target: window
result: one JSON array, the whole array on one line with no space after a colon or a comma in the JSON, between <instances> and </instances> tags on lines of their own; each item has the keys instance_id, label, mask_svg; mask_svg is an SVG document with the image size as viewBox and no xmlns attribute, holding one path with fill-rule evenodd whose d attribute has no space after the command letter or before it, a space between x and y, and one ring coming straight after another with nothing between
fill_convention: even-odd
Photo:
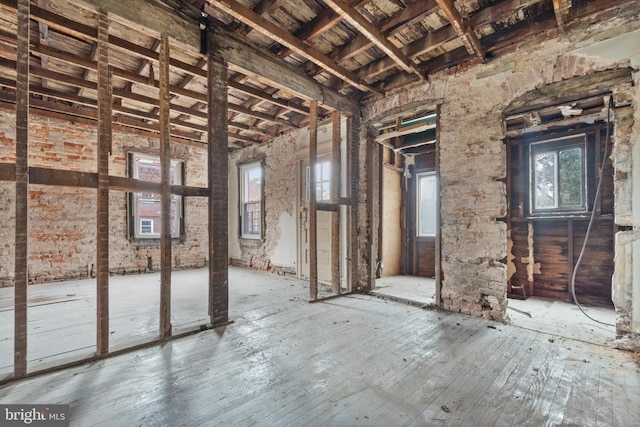
<instances>
[{"instance_id":1,"label":"window","mask_svg":"<svg viewBox=\"0 0 640 427\"><path fill-rule=\"evenodd\" d=\"M530 147L530 182L531 212L535 214L559 212L583 212L587 210L586 196L587 192L586 165L586 136L582 134L564 138L532 143Z\"/></svg>"},{"instance_id":2,"label":"window","mask_svg":"<svg viewBox=\"0 0 640 427\"><path fill-rule=\"evenodd\" d=\"M417 227L417 235L421 237L432 237L436 235L437 199L437 179L434 171L433 172L421 173L417 175Z\"/></svg>"},{"instance_id":3,"label":"window","mask_svg":"<svg viewBox=\"0 0 640 427\"><path fill-rule=\"evenodd\" d=\"M331 160L326 160L316 163L316 171L315 175L316 185L316 201L329 201L331 198ZM310 168L308 165L306 171L306 199L308 203L310 200Z\"/></svg>"},{"instance_id":4,"label":"window","mask_svg":"<svg viewBox=\"0 0 640 427\"><path fill-rule=\"evenodd\" d=\"M140 234L153 234L154 230L154 220L152 219L140 219Z\"/></svg>"},{"instance_id":5,"label":"window","mask_svg":"<svg viewBox=\"0 0 640 427\"><path fill-rule=\"evenodd\" d=\"M161 230L161 202L159 194L143 193L132 193L131 197L132 237L137 238L159 238ZM159 157L136 153L131 153L131 161L130 176L136 179L153 182L160 182L160 162ZM171 236L175 238L180 236L181 225L182 197L175 195L171 195ZM176 185L182 184L182 162L175 160L171 160L170 175L171 184Z\"/></svg>"},{"instance_id":6,"label":"window","mask_svg":"<svg viewBox=\"0 0 640 427\"><path fill-rule=\"evenodd\" d=\"M262 220L263 216L262 212L263 188L263 168L261 162L240 166L240 184L241 192L240 196L241 206L241 237L244 238L258 239L262 238Z\"/></svg>"}]
</instances>

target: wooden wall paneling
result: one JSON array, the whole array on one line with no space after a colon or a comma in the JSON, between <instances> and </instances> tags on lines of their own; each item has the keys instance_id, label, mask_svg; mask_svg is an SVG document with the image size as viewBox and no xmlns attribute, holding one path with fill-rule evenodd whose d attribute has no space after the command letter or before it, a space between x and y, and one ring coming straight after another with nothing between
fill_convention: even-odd
<instances>
[{"instance_id":1,"label":"wooden wall paneling","mask_svg":"<svg viewBox=\"0 0 640 427\"><path fill-rule=\"evenodd\" d=\"M310 296L311 300L317 300L318 294L317 252L317 210L316 187L316 172L317 150L317 106L315 101L310 102L309 130L310 134L309 153L309 184L310 188L309 215L309 254Z\"/></svg>"},{"instance_id":2,"label":"wooden wall paneling","mask_svg":"<svg viewBox=\"0 0 640 427\"><path fill-rule=\"evenodd\" d=\"M97 334L96 353L100 355L107 354L109 347L109 157L111 150L112 131L111 127L112 119L112 85L109 64L109 19L105 11L101 11L99 17L98 41L97 45L98 53L98 146L97 161L97 253L96 263L97 309L96 313L97 319Z\"/></svg>"},{"instance_id":3,"label":"wooden wall paneling","mask_svg":"<svg viewBox=\"0 0 640 427\"><path fill-rule=\"evenodd\" d=\"M17 50L16 81L16 147L15 184L16 189L15 212L15 267L14 277L15 281L14 294L14 377L19 378L25 376L27 371L27 298L28 276L28 189L29 185L28 168L28 149L29 93L29 44L30 0L18 0Z\"/></svg>"},{"instance_id":4,"label":"wooden wall paneling","mask_svg":"<svg viewBox=\"0 0 640 427\"><path fill-rule=\"evenodd\" d=\"M171 234L171 198L170 165L171 161L170 134L170 106L169 71L170 56L168 35L162 34L161 39L159 70L160 91L159 95L160 143L161 183L161 208L160 265L160 339L171 337Z\"/></svg>"},{"instance_id":5,"label":"wooden wall paneling","mask_svg":"<svg viewBox=\"0 0 640 427\"><path fill-rule=\"evenodd\" d=\"M332 159L331 202L336 204L340 195L340 191L342 187L341 175L341 167L342 163L341 152L340 113L335 110L332 114ZM332 266L332 292L340 295L341 291L340 247L341 249L340 238L340 217L342 208L337 205L337 210L331 214L331 234L332 256L331 264Z\"/></svg>"},{"instance_id":6,"label":"wooden wall paneling","mask_svg":"<svg viewBox=\"0 0 640 427\"><path fill-rule=\"evenodd\" d=\"M209 108L208 154L209 198L208 202L209 218L208 228L209 260L209 313L213 327L229 323L228 312L229 297L228 282L228 139L227 96L228 92L227 79L228 69L226 61L216 52L211 52L208 61L208 86Z\"/></svg>"}]
</instances>

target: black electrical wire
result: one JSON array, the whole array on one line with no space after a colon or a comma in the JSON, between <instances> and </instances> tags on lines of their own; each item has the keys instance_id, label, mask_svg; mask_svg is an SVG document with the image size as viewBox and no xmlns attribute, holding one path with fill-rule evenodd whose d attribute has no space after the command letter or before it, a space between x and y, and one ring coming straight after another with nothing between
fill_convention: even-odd
<instances>
[{"instance_id":1,"label":"black electrical wire","mask_svg":"<svg viewBox=\"0 0 640 427\"><path fill-rule=\"evenodd\" d=\"M609 96L607 104L607 113L606 136L605 140L604 153L600 170L600 175L591 211L589 223L586 232L581 251L573 271L571 282L571 289L573 300L583 314L588 318L594 322L608 326L616 326L596 319L587 314L578 301L575 292L575 278L585 252L592 225L594 220L596 211L595 206L600 194L602 181L603 181L604 169L608 153L608 147L610 136L610 123L611 101L611 96Z\"/></svg>"}]
</instances>

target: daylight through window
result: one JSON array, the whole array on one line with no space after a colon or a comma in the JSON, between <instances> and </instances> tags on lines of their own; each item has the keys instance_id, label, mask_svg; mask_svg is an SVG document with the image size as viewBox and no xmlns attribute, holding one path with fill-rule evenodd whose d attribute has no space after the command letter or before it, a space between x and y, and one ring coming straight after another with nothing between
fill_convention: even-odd
<instances>
[{"instance_id":1,"label":"daylight through window","mask_svg":"<svg viewBox=\"0 0 640 427\"><path fill-rule=\"evenodd\" d=\"M579 135L570 137L531 144L531 204L533 213L560 211L586 211L586 194L585 135Z\"/></svg>"},{"instance_id":2,"label":"daylight through window","mask_svg":"<svg viewBox=\"0 0 640 427\"><path fill-rule=\"evenodd\" d=\"M132 211L133 237L140 238L159 238L161 230L161 200L159 194L143 193L132 193ZM130 173L131 178L153 182L161 182L160 161L158 157L133 152ZM181 197L177 195L171 195L171 237L179 237L180 233L181 210L182 202ZM170 170L170 180L172 185L182 185L182 162L172 159Z\"/></svg>"},{"instance_id":3,"label":"daylight through window","mask_svg":"<svg viewBox=\"0 0 640 427\"><path fill-rule=\"evenodd\" d=\"M261 163L254 163L247 165L241 166L241 192L240 196L242 209L241 210L241 225L242 223L241 236L244 238L251 238L258 239L262 237L262 220L263 178L263 169Z\"/></svg>"}]
</instances>

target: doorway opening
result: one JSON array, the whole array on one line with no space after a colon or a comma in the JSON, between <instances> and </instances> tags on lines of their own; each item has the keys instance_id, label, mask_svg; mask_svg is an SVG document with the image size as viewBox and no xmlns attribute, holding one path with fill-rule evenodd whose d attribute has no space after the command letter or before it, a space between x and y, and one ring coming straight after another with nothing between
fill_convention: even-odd
<instances>
[{"instance_id":1,"label":"doorway opening","mask_svg":"<svg viewBox=\"0 0 640 427\"><path fill-rule=\"evenodd\" d=\"M507 220L508 234L508 278L509 316L514 325L601 344L615 339L615 313L612 301L612 278L614 271L614 242L617 229L614 216L614 176L611 158L613 123L607 123L607 94L572 100L571 104L547 106L506 116L508 173L507 180L508 210ZM581 257L583 245L591 222L590 234ZM594 322L582 313L580 307L589 315L603 323ZM581 306L574 304L573 291ZM577 270L576 265L580 257L581 262ZM596 190L601 179L600 192Z\"/></svg>"},{"instance_id":2,"label":"doorway opening","mask_svg":"<svg viewBox=\"0 0 640 427\"><path fill-rule=\"evenodd\" d=\"M380 144L380 217L378 233L379 239L375 286L371 293L378 296L392 299L419 306L437 306L439 299L440 270L439 249L439 187L437 145L437 115L431 112L408 118L397 118L394 124L380 127L377 140Z\"/></svg>"}]
</instances>

